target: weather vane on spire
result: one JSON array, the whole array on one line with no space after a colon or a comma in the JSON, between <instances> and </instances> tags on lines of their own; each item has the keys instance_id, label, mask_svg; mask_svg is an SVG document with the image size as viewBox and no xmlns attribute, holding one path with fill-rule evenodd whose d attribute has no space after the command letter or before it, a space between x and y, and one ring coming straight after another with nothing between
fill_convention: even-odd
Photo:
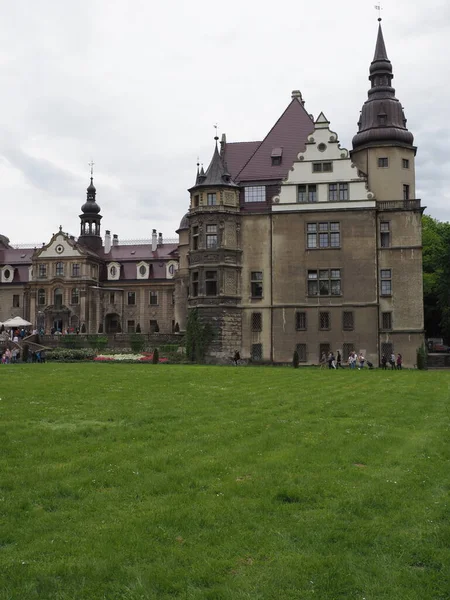
<instances>
[{"instance_id":1,"label":"weather vane on spire","mask_svg":"<svg viewBox=\"0 0 450 600\"><path fill-rule=\"evenodd\" d=\"M214 127L216 132L215 139L216 140L220 139L219 138L218 135L218 124L216 123L215 122Z\"/></svg>"},{"instance_id":2,"label":"weather vane on spire","mask_svg":"<svg viewBox=\"0 0 450 600\"><path fill-rule=\"evenodd\" d=\"M374 5L374 7L377 11L379 16L378 17L378 21L382 22L380 21L382 20L381 16L381 12L383 9L382 5L381 0L380 0L378 4L376 5Z\"/></svg>"},{"instance_id":3,"label":"weather vane on spire","mask_svg":"<svg viewBox=\"0 0 450 600\"><path fill-rule=\"evenodd\" d=\"M91 159L90 163L87 164L90 166L90 170L91 178L93 178L93 168L95 164L92 159Z\"/></svg>"}]
</instances>

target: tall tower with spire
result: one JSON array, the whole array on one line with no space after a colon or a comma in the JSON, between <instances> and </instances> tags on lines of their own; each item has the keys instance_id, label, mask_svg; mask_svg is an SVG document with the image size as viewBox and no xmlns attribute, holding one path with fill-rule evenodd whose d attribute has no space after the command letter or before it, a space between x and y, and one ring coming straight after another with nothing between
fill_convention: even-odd
<instances>
[{"instance_id":1,"label":"tall tower with spire","mask_svg":"<svg viewBox=\"0 0 450 600\"><path fill-rule=\"evenodd\" d=\"M206 173L203 168L197 171L195 185L190 189L189 232L189 248L188 252L189 282L188 309L198 309L199 319L212 325L214 335L208 355L218 359L232 355L236 349L241 348L242 312L240 307L241 269L239 187L232 179L218 148L218 138L216 135L213 156Z\"/></svg>"},{"instance_id":2,"label":"tall tower with spire","mask_svg":"<svg viewBox=\"0 0 450 600\"><path fill-rule=\"evenodd\" d=\"M93 178L92 163L91 165L91 172L90 183L87 189L87 197L86 201L81 208L82 213L80 216L80 231L79 242L87 246L93 250L99 250L102 246L102 239L100 235L100 222L103 217L99 214L101 209L96 200L96 189L93 183Z\"/></svg>"},{"instance_id":3,"label":"tall tower with spire","mask_svg":"<svg viewBox=\"0 0 450 600\"><path fill-rule=\"evenodd\" d=\"M358 169L368 177L368 185L379 201L408 200L415 198L415 162L416 149L413 135L407 128L407 122L403 108L395 94L395 90L392 86L393 72L392 64L388 57L380 19L374 57L370 67L369 79L371 84L367 99L363 106L358 124L358 133L354 136L351 157Z\"/></svg>"},{"instance_id":4,"label":"tall tower with spire","mask_svg":"<svg viewBox=\"0 0 450 600\"><path fill-rule=\"evenodd\" d=\"M424 340L422 262L422 213L421 202L416 197L415 172L415 150L413 134L408 130L405 114L392 86L393 69L387 54L380 18L374 58L370 66L370 78L371 85L367 99L363 106L358 124L358 133L354 136L351 158L361 174L367 178L368 189L374 197L376 210L375 230L376 246L375 260L377 277L378 331L379 356L400 352L409 363L413 363L416 350L420 347Z\"/></svg>"}]
</instances>

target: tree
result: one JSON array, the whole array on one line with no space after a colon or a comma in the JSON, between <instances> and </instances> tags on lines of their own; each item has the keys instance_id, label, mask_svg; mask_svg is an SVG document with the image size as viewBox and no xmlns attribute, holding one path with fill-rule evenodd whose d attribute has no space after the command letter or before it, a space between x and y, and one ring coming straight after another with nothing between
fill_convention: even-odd
<instances>
[{"instance_id":1,"label":"tree","mask_svg":"<svg viewBox=\"0 0 450 600\"><path fill-rule=\"evenodd\" d=\"M83 323L81 329L81 333L84 334L86 333L86 327L85 323Z\"/></svg>"},{"instance_id":2,"label":"tree","mask_svg":"<svg viewBox=\"0 0 450 600\"><path fill-rule=\"evenodd\" d=\"M450 341L450 223L438 221L429 216L423 216L422 223L423 267L424 301L424 318L427 337L444 337Z\"/></svg>"},{"instance_id":3,"label":"tree","mask_svg":"<svg viewBox=\"0 0 450 600\"><path fill-rule=\"evenodd\" d=\"M136 333L139 334L141 333L141 327L139 323L136 326Z\"/></svg>"},{"instance_id":4,"label":"tree","mask_svg":"<svg viewBox=\"0 0 450 600\"><path fill-rule=\"evenodd\" d=\"M299 366L299 355L297 350L295 350L293 354L293 358L292 363L294 368L298 368Z\"/></svg>"},{"instance_id":5,"label":"tree","mask_svg":"<svg viewBox=\"0 0 450 600\"><path fill-rule=\"evenodd\" d=\"M159 353L158 348L155 348L153 353L152 362L154 364L158 364L159 362Z\"/></svg>"},{"instance_id":6,"label":"tree","mask_svg":"<svg viewBox=\"0 0 450 600\"><path fill-rule=\"evenodd\" d=\"M212 328L208 323L204 324L199 320L198 310L195 308L189 311L186 330L186 356L193 362L203 362L209 345L212 340L213 336Z\"/></svg>"}]
</instances>

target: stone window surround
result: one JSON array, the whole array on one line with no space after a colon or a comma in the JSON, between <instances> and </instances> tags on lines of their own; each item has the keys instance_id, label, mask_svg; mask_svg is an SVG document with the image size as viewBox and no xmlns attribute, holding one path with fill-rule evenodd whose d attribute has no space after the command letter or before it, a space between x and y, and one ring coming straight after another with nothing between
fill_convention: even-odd
<instances>
[{"instance_id":1,"label":"stone window surround","mask_svg":"<svg viewBox=\"0 0 450 600\"><path fill-rule=\"evenodd\" d=\"M13 282L15 270L14 269L11 265L6 265L2 267L1 272L1 282L4 283L11 283ZM9 277L5 274L9 272Z\"/></svg>"}]
</instances>

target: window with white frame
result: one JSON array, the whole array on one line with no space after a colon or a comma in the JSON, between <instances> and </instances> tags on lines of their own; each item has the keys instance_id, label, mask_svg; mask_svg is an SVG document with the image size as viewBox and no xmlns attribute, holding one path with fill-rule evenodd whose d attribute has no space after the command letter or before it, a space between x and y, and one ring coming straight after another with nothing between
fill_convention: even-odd
<instances>
[{"instance_id":1,"label":"window with white frame","mask_svg":"<svg viewBox=\"0 0 450 600\"><path fill-rule=\"evenodd\" d=\"M252 298L263 298L263 273L259 271L257 272L251 272L251 294Z\"/></svg>"},{"instance_id":2,"label":"window with white frame","mask_svg":"<svg viewBox=\"0 0 450 600\"><path fill-rule=\"evenodd\" d=\"M217 202L217 200L216 193L208 193L207 196L207 205L210 206L215 206Z\"/></svg>"},{"instance_id":3,"label":"window with white frame","mask_svg":"<svg viewBox=\"0 0 450 600\"><path fill-rule=\"evenodd\" d=\"M308 203L317 202L317 184L303 184L298 186L297 191L298 192L297 199L298 203Z\"/></svg>"},{"instance_id":4,"label":"window with white frame","mask_svg":"<svg viewBox=\"0 0 450 600\"><path fill-rule=\"evenodd\" d=\"M333 170L333 163L331 162L313 162L312 165L312 169L313 173L323 173L332 172Z\"/></svg>"},{"instance_id":5,"label":"window with white frame","mask_svg":"<svg viewBox=\"0 0 450 600\"><path fill-rule=\"evenodd\" d=\"M215 224L209 224L207 225L206 226L206 248L209 249L213 249L217 248L218 244L217 225Z\"/></svg>"},{"instance_id":6,"label":"window with white frame","mask_svg":"<svg viewBox=\"0 0 450 600\"><path fill-rule=\"evenodd\" d=\"M244 188L244 197L246 203L257 202L265 202L266 198L266 190L265 186L249 186Z\"/></svg>"},{"instance_id":7,"label":"window with white frame","mask_svg":"<svg viewBox=\"0 0 450 600\"><path fill-rule=\"evenodd\" d=\"M332 183L334 184L329 184L328 188L328 201L345 201L349 199L349 187L348 183Z\"/></svg>"}]
</instances>

